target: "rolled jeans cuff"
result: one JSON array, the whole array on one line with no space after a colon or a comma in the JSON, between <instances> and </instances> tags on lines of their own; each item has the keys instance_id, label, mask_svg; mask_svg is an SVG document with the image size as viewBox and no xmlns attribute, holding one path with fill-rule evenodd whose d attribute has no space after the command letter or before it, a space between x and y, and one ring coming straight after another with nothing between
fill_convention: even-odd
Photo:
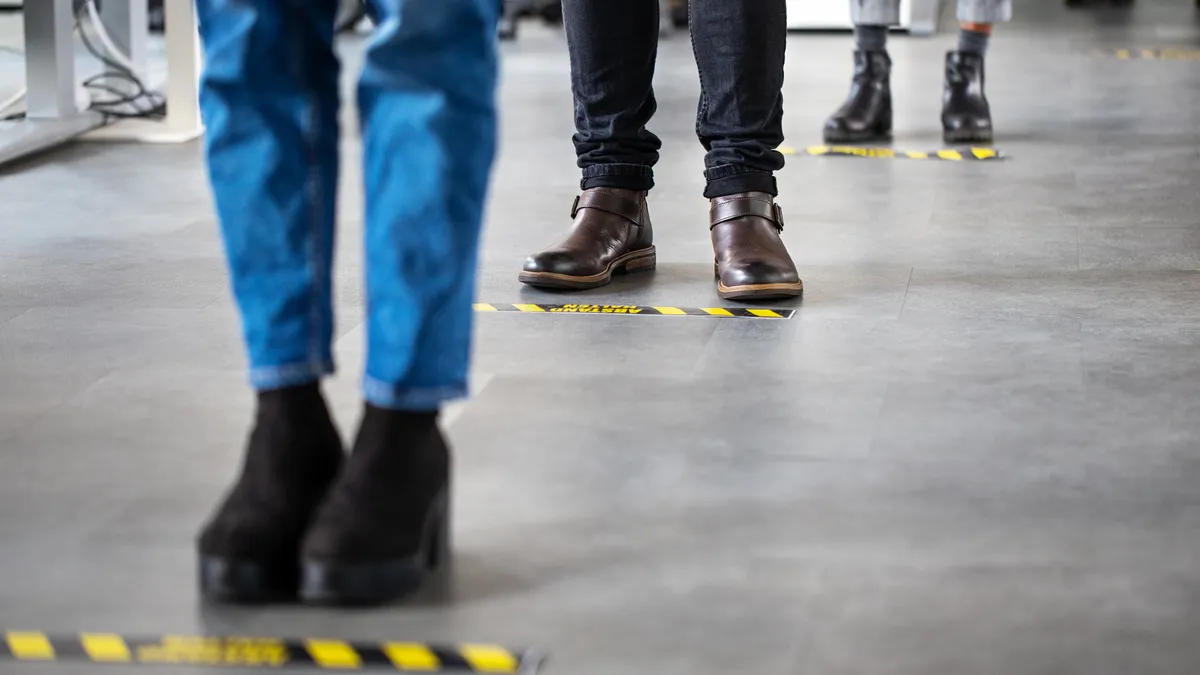
<instances>
[{"instance_id":1,"label":"rolled jeans cuff","mask_svg":"<svg viewBox=\"0 0 1200 675\"><path fill-rule=\"evenodd\" d=\"M446 403L468 397L468 388L466 384L432 387L417 387L399 386L366 377L362 385L364 400L368 403L384 409L416 412L436 411Z\"/></svg>"},{"instance_id":2,"label":"rolled jeans cuff","mask_svg":"<svg viewBox=\"0 0 1200 675\"><path fill-rule=\"evenodd\" d=\"M707 183L704 196L710 199L748 192L764 192L774 196L778 195L777 182L772 173L748 168L736 165L725 165L707 169L705 173Z\"/></svg>"},{"instance_id":3,"label":"rolled jeans cuff","mask_svg":"<svg viewBox=\"0 0 1200 675\"><path fill-rule=\"evenodd\" d=\"M327 360L323 359L313 362L297 363L251 368L249 376L250 384L256 391L267 391L311 383L335 372L334 364L331 359Z\"/></svg>"},{"instance_id":4,"label":"rolled jeans cuff","mask_svg":"<svg viewBox=\"0 0 1200 675\"><path fill-rule=\"evenodd\" d=\"M654 184L653 171L651 167L637 164L599 164L584 167L581 183L581 189L585 190L602 187L632 190L646 192L653 188Z\"/></svg>"}]
</instances>

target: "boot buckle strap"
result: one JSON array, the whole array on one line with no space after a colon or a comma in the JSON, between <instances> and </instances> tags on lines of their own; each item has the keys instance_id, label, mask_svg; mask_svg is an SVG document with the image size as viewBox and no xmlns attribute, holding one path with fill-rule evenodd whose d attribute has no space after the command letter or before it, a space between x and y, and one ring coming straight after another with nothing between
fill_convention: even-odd
<instances>
[{"instance_id":1,"label":"boot buckle strap","mask_svg":"<svg viewBox=\"0 0 1200 675\"><path fill-rule=\"evenodd\" d=\"M722 223L744 217L757 217L765 219L781 232L784 227L783 209L776 203L762 199L748 198L739 198L718 204L710 209L710 228Z\"/></svg>"},{"instance_id":2,"label":"boot buckle strap","mask_svg":"<svg viewBox=\"0 0 1200 675\"><path fill-rule=\"evenodd\" d=\"M643 207L641 201L631 200L615 194L587 191L575 197L571 209L571 218L575 219L580 210L591 208L607 212L625 219L639 227L642 225L642 215Z\"/></svg>"}]
</instances>

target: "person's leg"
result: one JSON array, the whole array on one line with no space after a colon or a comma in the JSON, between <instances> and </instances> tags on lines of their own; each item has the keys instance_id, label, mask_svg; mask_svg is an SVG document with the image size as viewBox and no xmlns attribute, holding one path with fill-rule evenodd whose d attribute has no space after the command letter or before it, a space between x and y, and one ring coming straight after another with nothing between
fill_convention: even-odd
<instances>
[{"instance_id":1,"label":"person's leg","mask_svg":"<svg viewBox=\"0 0 1200 675\"><path fill-rule=\"evenodd\" d=\"M653 187L653 167L657 162L661 141L646 128L657 107L652 85L658 44L659 8L653 0L563 0L564 22L568 44L576 129L573 140L582 174L581 189L602 187L647 191Z\"/></svg>"},{"instance_id":2,"label":"person's leg","mask_svg":"<svg viewBox=\"0 0 1200 675\"><path fill-rule=\"evenodd\" d=\"M803 289L794 265L780 237L783 224L781 209L773 203L777 190L774 173L783 167L783 156L776 150L783 140L782 120L783 110L782 91L786 42L786 0L691 0L691 29L702 89L697 121L697 134L706 151L706 197L712 200L710 224L721 297L730 299L797 296Z\"/></svg>"},{"instance_id":3,"label":"person's leg","mask_svg":"<svg viewBox=\"0 0 1200 675\"><path fill-rule=\"evenodd\" d=\"M783 108L782 91L786 35L786 0L692 0L690 9L692 37L701 80L701 98L697 120L697 133L706 151L706 197L711 198L748 191L777 192L773 173L783 167L784 161L777 148L783 141Z\"/></svg>"},{"instance_id":4,"label":"person's leg","mask_svg":"<svg viewBox=\"0 0 1200 675\"><path fill-rule=\"evenodd\" d=\"M311 602L364 603L387 601L414 588L447 544L450 455L435 421L441 405L466 395L478 244L489 178L496 147L497 25L501 8L497 0L375 0L383 20L369 47L357 94L363 129L366 206L367 363L364 384L365 412L350 459L310 531L304 547L304 597Z\"/></svg>"},{"instance_id":5,"label":"person's leg","mask_svg":"<svg viewBox=\"0 0 1200 675\"><path fill-rule=\"evenodd\" d=\"M570 234L563 242L529 257L518 279L533 286L572 289L594 288L608 283L614 273L652 270L656 264L653 238L645 202L646 193L653 187L653 170L662 143L646 127L657 107L652 87L659 29L659 4L653 0L563 0L563 12L570 57L576 129L573 140L582 174L582 194L571 211L573 226Z\"/></svg>"},{"instance_id":6,"label":"person's leg","mask_svg":"<svg viewBox=\"0 0 1200 675\"><path fill-rule=\"evenodd\" d=\"M961 21L958 37L958 43L956 51L977 54L982 57L986 56L993 27L992 23L980 23Z\"/></svg>"},{"instance_id":7,"label":"person's leg","mask_svg":"<svg viewBox=\"0 0 1200 675\"><path fill-rule=\"evenodd\" d=\"M338 161L338 64L332 48L335 0L197 0L197 8L205 59L200 103L207 127L206 156L235 296L241 315L253 386L259 391L257 416L238 483L202 531L199 542L202 592L219 600L254 601L294 595L298 586L297 557L306 524L339 468L342 446L318 389L318 379L332 371L331 270Z\"/></svg>"},{"instance_id":8,"label":"person's leg","mask_svg":"<svg viewBox=\"0 0 1200 675\"><path fill-rule=\"evenodd\" d=\"M891 138L893 119L890 80L891 63L886 47L889 28L900 22L900 0L850 0L856 42L854 56L854 68L849 95L841 105L827 120L824 127L824 139L829 143L879 142Z\"/></svg>"},{"instance_id":9,"label":"person's leg","mask_svg":"<svg viewBox=\"0 0 1200 675\"><path fill-rule=\"evenodd\" d=\"M959 0L957 10L960 27L958 48L947 53L945 65L945 80L942 117L945 141L952 143L990 142L994 135L990 107L984 91L984 62L993 24L1010 20L1012 13L1012 0Z\"/></svg>"}]
</instances>

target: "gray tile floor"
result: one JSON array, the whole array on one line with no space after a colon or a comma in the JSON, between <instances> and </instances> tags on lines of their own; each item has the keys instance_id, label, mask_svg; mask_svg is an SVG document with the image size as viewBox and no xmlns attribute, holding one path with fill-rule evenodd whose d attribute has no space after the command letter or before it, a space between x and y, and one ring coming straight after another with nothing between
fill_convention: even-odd
<instances>
[{"instance_id":1,"label":"gray tile floor","mask_svg":"<svg viewBox=\"0 0 1200 675\"><path fill-rule=\"evenodd\" d=\"M376 612L203 609L193 591L192 533L234 472L251 403L197 147L78 146L4 173L0 190L0 626L9 628L492 641L543 646L554 657L548 672L573 674L984 675L1193 675L1200 671L1200 197L1200 72L1195 61L1115 61L1089 53L1097 48L1200 47L1200 16L1187 0L1139 0L1132 12L1063 9L1055 0L1017 0L1018 21L996 33L988 83L1006 162L960 163L795 157L780 177L793 247L808 287L794 321L499 315L479 317L475 399L452 414L451 433L459 454L456 580L448 596ZM503 158L497 170L479 298L500 303L562 300L518 287L514 274L525 255L559 235L576 184L563 42L557 34L532 27L505 49ZM587 301L716 306L693 120L697 87L686 38L663 43L656 131L668 142L651 205L659 234L661 270L581 297ZM790 43L787 92L789 145L807 147L846 88L849 42L845 35L796 35ZM894 39L898 148L938 148L940 60L952 37ZM357 147L350 141L339 278L341 376L329 385L345 428L354 422L356 374L362 355ZM1 672L53 673L57 669L0 665Z\"/></svg>"}]
</instances>

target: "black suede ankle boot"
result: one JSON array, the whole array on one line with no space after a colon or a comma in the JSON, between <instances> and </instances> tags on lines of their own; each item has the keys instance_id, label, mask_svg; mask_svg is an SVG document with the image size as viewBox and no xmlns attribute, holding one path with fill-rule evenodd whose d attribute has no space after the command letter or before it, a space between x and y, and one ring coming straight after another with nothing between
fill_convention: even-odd
<instances>
[{"instance_id":1,"label":"black suede ankle boot","mask_svg":"<svg viewBox=\"0 0 1200 675\"><path fill-rule=\"evenodd\" d=\"M251 603L295 600L299 586L299 548L315 512L338 473L344 454L342 443L317 384L312 384L259 393L255 425L248 443L241 475L214 515L201 531L198 542L200 587L203 595L213 601Z\"/></svg>"},{"instance_id":2,"label":"black suede ankle boot","mask_svg":"<svg viewBox=\"0 0 1200 675\"><path fill-rule=\"evenodd\" d=\"M304 543L302 599L315 604L364 605L387 603L417 590L428 575L446 561L449 549L449 502L450 452L436 421L436 413L417 413L386 410L368 404L353 450L344 471L320 511Z\"/></svg>"},{"instance_id":3,"label":"black suede ankle boot","mask_svg":"<svg viewBox=\"0 0 1200 675\"><path fill-rule=\"evenodd\" d=\"M824 136L826 143L849 143L882 141L891 138L893 121L892 99L890 89L890 76L891 60L886 52L856 51L854 55L855 69L848 97L838 110L825 122Z\"/></svg>"},{"instance_id":4,"label":"black suede ankle boot","mask_svg":"<svg viewBox=\"0 0 1200 675\"><path fill-rule=\"evenodd\" d=\"M984 90L984 58L979 54L968 52L950 51L946 57L942 120L944 129L944 140L948 143L992 142L993 130L990 109Z\"/></svg>"}]
</instances>

